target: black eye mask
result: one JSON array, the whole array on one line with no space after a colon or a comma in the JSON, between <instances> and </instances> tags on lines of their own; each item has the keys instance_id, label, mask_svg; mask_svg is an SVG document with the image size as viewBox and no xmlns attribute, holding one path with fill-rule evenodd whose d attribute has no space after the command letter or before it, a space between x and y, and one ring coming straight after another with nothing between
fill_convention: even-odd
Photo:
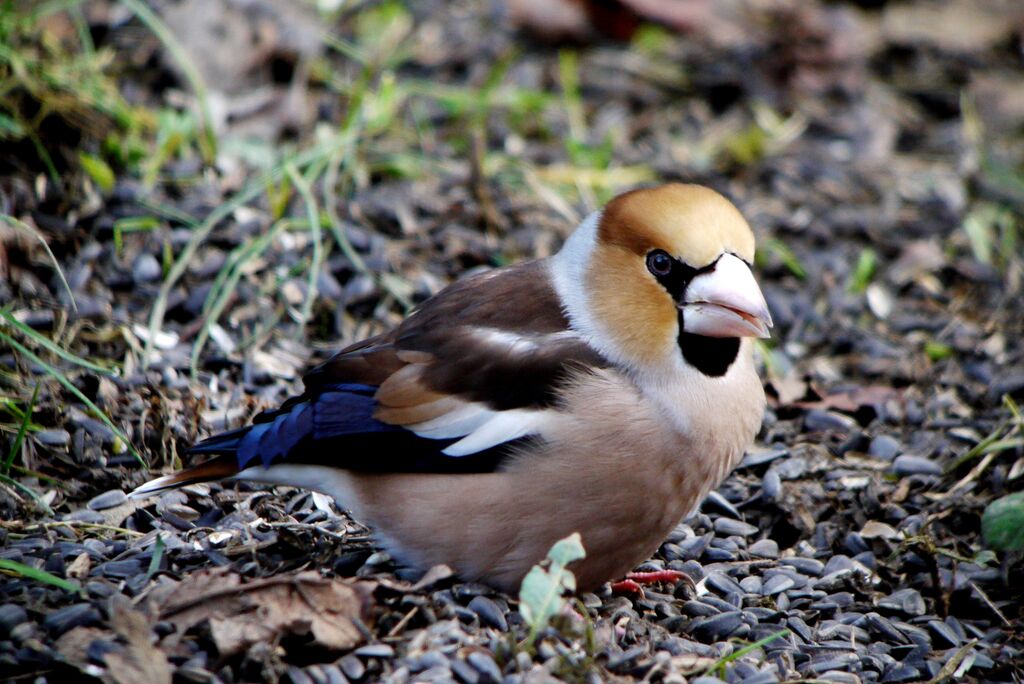
<instances>
[{"instance_id":1,"label":"black eye mask","mask_svg":"<svg viewBox=\"0 0 1024 684\"><path fill-rule=\"evenodd\" d=\"M654 250L646 256L647 268L668 292L678 306L678 319L679 331L677 342L685 361L707 376L720 377L725 374L738 355L740 340L736 338L721 338L705 336L684 332L684 311L682 306L687 286L698 275L715 271L717 260L702 268L696 269L673 257L663 250Z\"/></svg>"}]
</instances>

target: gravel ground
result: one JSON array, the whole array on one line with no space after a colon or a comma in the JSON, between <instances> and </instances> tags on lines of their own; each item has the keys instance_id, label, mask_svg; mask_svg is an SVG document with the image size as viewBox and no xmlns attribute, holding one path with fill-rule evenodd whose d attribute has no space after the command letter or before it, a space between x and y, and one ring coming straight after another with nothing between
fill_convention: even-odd
<instances>
[{"instance_id":1,"label":"gravel ground","mask_svg":"<svg viewBox=\"0 0 1024 684\"><path fill-rule=\"evenodd\" d=\"M991 499L1020 488L1024 448L976 449L1015 432L1005 398L1024 400L1023 218L1024 20L1012 3L951 1L719 4L685 32L643 30L625 45L598 38L563 50L537 40L528 15L516 31L499 6L476 2L354 5L329 24L350 52L329 50L315 37L316 17L279 3L153 3L201 66L213 96L221 147L213 167L188 145L161 160L153 176L122 166L108 191L70 167L56 184L21 150L0 156L0 210L40 230L65 273L77 310L39 243L8 227L0 235L0 300L27 328L111 372L72 363L8 322L1 328L40 357L0 343L0 394L24 408L38 385L32 424L10 476L34 494L0 483L0 557L77 583L79 592L53 587L13 570L0 575L0 672L10 680L393 682L689 681L694 683L806 681L861 682L1021 681L1021 555L988 552L980 535L980 514ZM531 645L515 599L433 569L425 575L394 565L363 528L321 497L286 488L204 485L133 503L121 493L179 462L196 437L239 424L297 391L302 370L340 346L393 325L407 309L464 272L554 251L577 220L619 190L660 179L709 183L735 200L759 234L759 276L776 322L775 337L760 355L771 404L756 446L697 516L681 523L644 568L684 570L697 585L654 586L640 596L585 594ZM118 51L122 92L138 106L184 108L192 101L178 67L121 5L94 1L84 14L98 42ZM298 153L294 175L258 181L268 154ZM52 364L127 437L148 471L111 427L39 363ZM300 224L311 207L330 218L321 236ZM19 422L6 410L1 455L16 438ZM346 160L301 156L339 144ZM337 139L353 119L356 142ZM150 327L155 304L166 312Z\"/></svg>"}]
</instances>

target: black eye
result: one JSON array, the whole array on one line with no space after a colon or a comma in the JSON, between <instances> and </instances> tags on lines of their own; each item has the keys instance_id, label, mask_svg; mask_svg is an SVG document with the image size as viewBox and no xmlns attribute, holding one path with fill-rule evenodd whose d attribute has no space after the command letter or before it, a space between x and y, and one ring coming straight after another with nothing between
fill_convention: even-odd
<instances>
[{"instance_id":1,"label":"black eye","mask_svg":"<svg viewBox=\"0 0 1024 684\"><path fill-rule=\"evenodd\" d=\"M670 273L674 264L674 260L665 252L661 250L655 250L647 255L647 266L650 272L657 277L664 277Z\"/></svg>"}]
</instances>

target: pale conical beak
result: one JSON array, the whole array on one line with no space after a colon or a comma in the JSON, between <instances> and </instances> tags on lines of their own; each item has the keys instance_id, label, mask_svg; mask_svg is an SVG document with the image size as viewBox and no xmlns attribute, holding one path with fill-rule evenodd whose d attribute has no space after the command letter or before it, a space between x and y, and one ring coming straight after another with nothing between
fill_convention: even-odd
<instances>
[{"instance_id":1,"label":"pale conical beak","mask_svg":"<svg viewBox=\"0 0 1024 684\"><path fill-rule=\"evenodd\" d=\"M689 333L712 337L751 337L768 338L773 324L765 299L749 267L739 258L729 253L720 257L713 270L696 276L686 288L682 311L683 330Z\"/></svg>"}]
</instances>

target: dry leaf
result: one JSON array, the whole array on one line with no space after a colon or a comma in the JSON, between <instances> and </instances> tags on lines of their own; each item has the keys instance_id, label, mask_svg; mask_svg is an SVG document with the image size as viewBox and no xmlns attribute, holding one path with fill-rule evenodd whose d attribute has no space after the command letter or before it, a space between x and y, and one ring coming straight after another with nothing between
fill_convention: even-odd
<instances>
[{"instance_id":1,"label":"dry leaf","mask_svg":"<svg viewBox=\"0 0 1024 684\"><path fill-rule=\"evenodd\" d=\"M230 656L243 652L256 643L275 641L288 635L309 636L316 645L331 650L351 649L363 640L372 584L324 578L313 571L242 582L241 577L224 568L197 572L181 582L160 586L150 597L157 606L161 619L175 623L177 636L206 621L221 656Z\"/></svg>"},{"instance_id":2,"label":"dry leaf","mask_svg":"<svg viewBox=\"0 0 1024 684\"><path fill-rule=\"evenodd\" d=\"M403 593L414 593L419 592L455 575L454 570L446 565L440 564L431 567L419 580L414 583L385 577L377 579L379 585L396 592Z\"/></svg>"},{"instance_id":3,"label":"dry leaf","mask_svg":"<svg viewBox=\"0 0 1024 684\"><path fill-rule=\"evenodd\" d=\"M154 645L151 639L152 632L150 619L142 612L133 608L128 600L120 594L115 594L111 602L110 611L110 620L113 630L125 641L125 647L120 650L109 652L104 655L104 661L108 669L109 679L118 684L134 684L141 682L156 684L170 684L172 677L172 671L166 655Z\"/></svg>"},{"instance_id":4,"label":"dry leaf","mask_svg":"<svg viewBox=\"0 0 1024 684\"><path fill-rule=\"evenodd\" d=\"M900 398L902 391L893 387L882 385L870 385L837 392L824 395L819 401L798 402L793 405L799 408L835 410L848 413L854 413L864 406L873 407L879 407L891 400Z\"/></svg>"},{"instance_id":5,"label":"dry leaf","mask_svg":"<svg viewBox=\"0 0 1024 684\"><path fill-rule=\"evenodd\" d=\"M61 635L56 641L55 646L63 661L80 668L84 667L89 663L88 652L89 647L95 640L111 637L108 631L95 627L76 627Z\"/></svg>"},{"instance_id":6,"label":"dry leaf","mask_svg":"<svg viewBox=\"0 0 1024 684\"><path fill-rule=\"evenodd\" d=\"M91 561L88 553L83 552L74 559L66 568L66 576L70 579L82 579L88 576L91 566Z\"/></svg>"}]
</instances>

